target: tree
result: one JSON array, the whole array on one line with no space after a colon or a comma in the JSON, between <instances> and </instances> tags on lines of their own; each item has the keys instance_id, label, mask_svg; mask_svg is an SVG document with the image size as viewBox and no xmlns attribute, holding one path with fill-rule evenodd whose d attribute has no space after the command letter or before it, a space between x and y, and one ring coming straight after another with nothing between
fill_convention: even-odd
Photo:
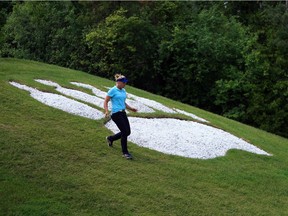
<instances>
[{"instance_id":1,"label":"tree","mask_svg":"<svg viewBox=\"0 0 288 216\"><path fill-rule=\"evenodd\" d=\"M265 9L261 15L261 27L258 28L258 31L261 36L257 48L247 59L246 63L247 69L247 79L253 86L253 92L252 92L247 113L250 117L254 125L268 131L288 137L288 128L287 124L288 118L288 75L287 71L288 65L287 58L288 60L288 13L284 4L278 4L273 7L270 6Z\"/></svg>"},{"instance_id":2,"label":"tree","mask_svg":"<svg viewBox=\"0 0 288 216\"><path fill-rule=\"evenodd\" d=\"M3 28L4 36L4 40L6 41L7 55L19 58L26 58L60 65L68 67L72 67L85 68L85 52L87 48L84 43L82 29L83 31L83 26L76 13L74 5L70 2L25 2L20 4L15 4L12 12Z\"/></svg>"},{"instance_id":3,"label":"tree","mask_svg":"<svg viewBox=\"0 0 288 216\"><path fill-rule=\"evenodd\" d=\"M288 63L288 15L286 2L267 2L263 1L251 2L208 2L154 1L123 2L119 1L101 2L85 2L81 1L63 2L0 2L0 55L5 57L9 56L36 60L82 70L105 77L111 78L116 73L122 73L128 76L131 84L137 87L181 101L264 129L288 137L288 129L286 124L288 116L288 77L287 73Z\"/></svg>"},{"instance_id":4,"label":"tree","mask_svg":"<svg viewBox=\"0 0 288 216\"><path fill-rule=\"evenodd\" d=\"M242 51L246 45L250 36L245 28L233 18L228 19L215 8L202 11L192 19L188 25L184 27L175 27L172 35L172 39L168 41L164 41L161 45L160 57L161 61L161 70L166 72L163 76L164 83L163 94L173 98L181 98L181 101L211 110L215 109L213 103L215 100L213 93L216 81L226 77L228 79L231 72L236 70L240 70L243 65L243 60ZM175 83L181 83L176 89Z\"/></svg>"},{"instance_id":5,"label":"tree","mask_svg":"<svg viewBox=\"0 0 288 216\"><path fill-rule=\"evenodd\" d=\"M5 25L6 21L13 9L13 5L12 2L0 2L0 56L5 56L7 52L5 45L4 47L5 41L5 36L2 30L2 27Z\"/></svg>"},{"instance_id":6,"label":"tree","mask_svg":"<svg viewBox=\"0 0 288 216\"><path fill-rule=\"evenodd\" d=\"M92 50L92 54L94 57L93 61L95 62L94 67L96 71L96 74L107 77L112 77L116 72L126 74L134 85L144 89L148 89L152 87L152 82L143 82L143 80L153 80L153 60L155 57L157 49L157 36L152 25L148 22L136 16L125 17L127 11L123 9L120 9L108 17L86 36L86 39Z\"/></svg>"}]
</instances>

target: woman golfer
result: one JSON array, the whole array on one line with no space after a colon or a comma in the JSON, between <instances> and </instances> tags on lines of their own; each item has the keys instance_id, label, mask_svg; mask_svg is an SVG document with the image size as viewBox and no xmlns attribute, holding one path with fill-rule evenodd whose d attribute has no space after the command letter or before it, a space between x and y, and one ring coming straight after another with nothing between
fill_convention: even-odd
<instances>
[{"instance_id":1,"label":"woman golfer","mask_svg":"<svg viewBox=\"0 0 288 216\"><path fill-rule=\"evenodd\" d=\"M112 147L114 141L115 141L121 138L121 144L123 156L127 159L132 159L132 157L128 150L127 145L127 138L130 134L130 126L125 110L126 108L134 112L137 112L137 109L130 107L125 101L127 97L126 92L124 88L126 84L128 81L125 76L124 76L120 74L116 74L115 76L116 84L114 87L109 90L106 97L104 102L105 116L108 117L109 115L108 107L108 103L111 99L112 105L112 113L111 117L117 126L119 128L120 132L114 135L106 137L107 142L110 147Z\"/></svg>"}]
</instances>

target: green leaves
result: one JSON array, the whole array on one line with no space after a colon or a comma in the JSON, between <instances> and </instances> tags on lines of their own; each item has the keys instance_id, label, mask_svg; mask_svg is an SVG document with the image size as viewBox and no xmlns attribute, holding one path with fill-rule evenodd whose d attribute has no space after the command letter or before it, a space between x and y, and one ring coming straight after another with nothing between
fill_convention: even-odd
<instances>
[{"instance_id":1,"label":"green leaves","mask_svg":"<svg viewBox=\"0 0 288 216\"><path fill-rule=\"evenodd\" d=\"M211 101L214 101L212 93L216 81L222 78L226 79L230 75L230 71L226 69L233 66L235 70L242 67L239 63L244 62L243 57L241 52L245 47L250 36L245 28L238 23L235 19L229 19L214 8L208 10L204 10L194 17L191 22L184 27L175 27L172 33L172 39L161 44L161 52L166 53L159 56L163 56L162 65L168 73L166 77L168 89L164 90L171 91L170 95L178 89L168 88L173 85L173 80L168 76L177 73L177 82L181 83L185 83L185 91L181 91L180 98L185 98L187 94L191 98L187 102L202 107L211 108ZM174 96L179 97L180 90Z\"/></svg>"},{"instance_id":2,"label":"green leaves","mask_svg":"<svg viewBox=\"0 0 288 216\"><path fill-rule=\"evenodd\" d=\"M123 9L119 9L109 16L93 30L86 35L86 39L98 63L95 64L95 70L98 70L97 74L101 74L102 76L111 77L114 73L119 72L128 76L132 84L138 85L145 84L141 81L150 75L151 68L153 68L153 58L157 50L156 41L156 34L153 29L152 25L148 22L136 16L125 17L127 12ZM141 87L148 88L145 85Z\"/></svg>"},{"instance_id":3,"label":"green leaves","mask_svg":"<svg viewBox=\"0 0 288 216\"><path fill-rule=\"evenodd\" d=\"M1 29L0 38L0 55L4 57L13 57L31 59L51 63L84 71L108 78L112 78L115 73L122 73L129 77L129 84L171 98L247 123L266 128L274 132L284 134L288 131L282 124L278 114L286 120L286 116L281 110L288 114L286 89L288 61L288 14L284 2L196 2L167 1L105 2L87 2L83 1L75 2L44 2L25 2L1 3L4 7L0 9L0 25Z\"/></svg>"}]
</instances>

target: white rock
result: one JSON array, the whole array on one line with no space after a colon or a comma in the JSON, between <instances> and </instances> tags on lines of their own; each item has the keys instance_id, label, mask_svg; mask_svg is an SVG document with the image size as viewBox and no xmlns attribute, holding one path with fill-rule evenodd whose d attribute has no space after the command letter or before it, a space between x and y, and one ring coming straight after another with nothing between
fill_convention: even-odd
<instances>
[{"instance_id":1,"label":"white rock","mask_svg":"<svg viewBox=\"0 0 288 216\"><path fill-rule=\"evenodd\" d=\"M208 123L209 121L206 120L195 115L191 113L189 113L185 111L178 109L174 108L174 110L180 113L191 117L197 120Z\"/></svg>"},{"instance_id":2,"label":"white rock","mask_svg":"<svg viewBox=\"0 0 288 216\"><path fill-rule=\"evenodd\" d=\"M20 89L22 89L30 92L31 97L49 106L62 110L66 112L84 117L95 120L100 120L98 119L104 118L104 114L100 111L80 102L73 100L61 95L39 91L39 90L14 82L10 82L10 84Z\"/></svg>"},{"instance_id":3,"label":"white rock","mask_svg":"<svg viewBox=\"0 0 288 216\"><path fill-rule=\"evenodd\" d=\"M195 122L191 121L186 121L168 118L158 119L149 119L133 117L129 117L131 128L131 134L128 140L138 145L168 154L177 155L192 158L209 159L225 155L229 149L238 149L262 155L271 155L266 152L256 147L241 139L222 130ZM14 82L9 83L16 87L30 92L30 95L37 100L47 105L64 111L73 114L96 120L104 118L104 114L100 111L80 102L74 100L61 95L43 92L31 87ZM54 82L43 80L37 80L38 82L55 87L57 91L83 101L95 104L102 105L103 99L78 91L65 88ZM136 96L130 96L143 104L163 111L170 112L169 108L157 102ZM114 122L109 121L105 126L116 134L118 129ZM180 110L175 109L174 113L178 112L185 114L197 119L193 114Z\"/></svg>"},{"instance_id":4,"label":"white rock","mask_svg":"<svg viewBox=\"0 0 288 216\"><path fill-rule=\"evenodd\" d=\"M35 81L36 81L43 84L51 86L56 87L56 91L57 91L63 94L74 98L86 102L93 104L101 108L103 108L104 104L104 100L100 98L83 92L76 90L66 88L62 87L58 84L54 82L45 80L36 79ZM111 105L109 105L109 107L110 109Z\"/></svg>"},{"instance_id":5,"label":"white rock","mask_svg":"<svg viewBox=\"0 0 288 216\"><path fill-rule=\"evenodd\" d=\"M225 155L229 149L237 149L263 155L271 155L264 151L235 136L216 128L191 121L187 121L167 118L159 119L149 119L133 117L129 117L129 120L131 128L131 134L128 139L130 141L140 146L144 147L168 154L176 155L190 158L209 159ZM106 125L106 127L115 133L120 132L114 122L110 121Z\"/></svg>"}]
</instances>

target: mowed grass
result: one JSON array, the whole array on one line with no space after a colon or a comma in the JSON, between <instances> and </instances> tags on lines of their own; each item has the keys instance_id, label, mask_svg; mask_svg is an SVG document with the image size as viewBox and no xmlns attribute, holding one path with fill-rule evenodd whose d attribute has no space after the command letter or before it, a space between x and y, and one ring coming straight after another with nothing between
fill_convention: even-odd
<instances>
[{"instance_id":1,"label":"mowed grass","mask_svg":"<svg viewBox=\"0 0 288 216\"><path fill-rule=\"evenodd\" d=\"M288 215L288 140L283 138L196 108L128 86L126 90L134 94L160 102L168 106L185 110L208 120L215 126L241 137L274 156L269 157L231 149L226 156L208 160L192 159L169 155L139 147L129 142L129 148L135 158L131 162L122 158L120 144L116 142L114 148L108 148L104 138L111 133L104 125L105 120L96 121L69 114L63 111L49 107L33 99L28 92L14 87L9 84L10 79L45 91L57 93L53 88L33 81L37 78L55 81L63 86L80 90L92 94L90 91L69 84L70 81L82 82L103 89L103 86L113 86L114 82L82 72L37 62L13 59L0 59L0 215L102 215Z\"/></svg>"}]
</instances>

